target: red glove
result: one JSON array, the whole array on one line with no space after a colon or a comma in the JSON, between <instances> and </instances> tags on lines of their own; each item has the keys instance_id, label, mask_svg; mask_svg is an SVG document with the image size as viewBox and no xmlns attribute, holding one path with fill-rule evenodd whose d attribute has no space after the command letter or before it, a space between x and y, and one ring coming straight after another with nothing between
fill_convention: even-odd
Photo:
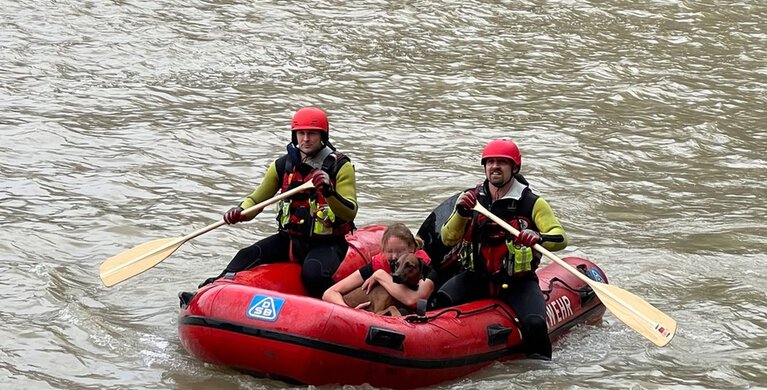
<instances>
[{"instance_id":1,"label":"red glove","mask_svg":"<svg viewBox=\"0 0 767 390\"><path fill-rule=\"evenodd\" d=\"M539 233L533 230L529 229L523 229L514 241L515 244L524 246L528 247L532 247L536 244L541 244L541 237Z\"/></svg>"},{"instance_id":2,"label":"red glove","mask_svg":"<svg viewBox=\"0 0 767 390\"><path fill-rule=\"evenodd\" d=\"M470 217L472 214L472 210L477 203L477 199L476 190L472 189L464 192L459 196L456 202L456 210L458 214L464 217Z\"/></svg>"},{"instance_id":3,"label":"red glove","mask_svg":"<svg viewBox=\"0 0 767 390\"><path fill-rule=\"evenodd\" d=\"M328 174L324 171L317 169L312 177L312 181L317 191L322 192L323 196L327 197L335 193L335 190Z\"/></svg>"},{"instance_id":4,"label":"red glove","mask_svg":"<svg viewBox=\"0 0 767 390\"><path fill-rule=\"evenodd\" d=\"M232 208L225 213L223 219L228 224L233 224L247 220L249 219L242 215L243 208L238 206Z\"/></svg>"}]
</instances>

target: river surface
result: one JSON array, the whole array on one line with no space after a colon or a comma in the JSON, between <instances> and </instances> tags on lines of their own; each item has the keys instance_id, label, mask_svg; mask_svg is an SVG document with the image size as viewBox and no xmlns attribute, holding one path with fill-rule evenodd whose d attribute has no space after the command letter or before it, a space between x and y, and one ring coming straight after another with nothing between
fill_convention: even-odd
<instances>
[{"instance_id":1,"label":"river surface","mask_svg":"<svg viewBox=\"0 0 767 390\"><path fill-rule=\"evenodd\" d=\"M511 136L523 152L523 172L536 192L548 200L570 235L571 245L558 255L589 257L604 269L612 283L645 299L678 321L678 334L667 348L655 347L608 312L603 325L578 327L556 345L552 363L523 361L494 365L471 376L434 387L450 389L566 388L663 389L767 388L767 153L767 5L759 1L317 1L0 1L0 386L4 389L251 389L306 388L197 362L183 348L177 336L178 293L221 271L237 249L274 232L273 211L248 224L221 228L194 239L157 267L109 289L100 284L97 268L107 258L151 239L181 236L212 223L259 182L268 163L285 151L291 114L302 105L318 105L329 111L332 143L351 157L357 169L359 204L358 225L403 221L414 230L440 200L481 180L480 152L489 139Z\"/></svg>"}]
</instances>

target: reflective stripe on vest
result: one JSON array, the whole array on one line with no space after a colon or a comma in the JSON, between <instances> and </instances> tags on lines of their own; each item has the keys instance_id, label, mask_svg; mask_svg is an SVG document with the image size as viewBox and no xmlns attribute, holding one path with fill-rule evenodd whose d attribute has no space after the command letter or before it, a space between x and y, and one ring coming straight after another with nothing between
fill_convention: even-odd
<instances>
[{"instance_id":1,"label":"reflective stripe on vest","mask_svg":"<svg viewBox=\"0 0 767 390\"><path fill-rule=\"evenodd\" d=\"M532 271L532 262L534 258L532 249L528 247L514 244L512 240L505 243L508 250L508 256L505 258L501 267L510 276L516 273Z\"/></svg>"}]
</instances>

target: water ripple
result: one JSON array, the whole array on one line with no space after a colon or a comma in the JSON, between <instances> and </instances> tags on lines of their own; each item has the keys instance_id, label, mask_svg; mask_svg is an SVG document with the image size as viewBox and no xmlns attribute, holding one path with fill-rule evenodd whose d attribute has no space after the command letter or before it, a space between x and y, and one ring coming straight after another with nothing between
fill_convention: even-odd
<instances>
[{"instance_id":1,"label":"water ripple","mask_svg":"<svg viewBox=\"0 0 767 390\"><path fill-rule=\"evenodd\" d=\"M358 173L359 224L401 221L416 229L429 210L454 192L476 185L481 177L479 154L489 138L512 137L523 150L523 173L553 207L572 239L567 253L595 259L616 284L646 299L680 321L679 333L670 347L656 350L608 313L602 326L577 328L557 345L555 362L499 364L446 386L450 388L505 388L546 382L551 388L721 388L761 386L765 378L767 286L757 269L767 248L765 131L767 75L764 27L767 7L757 3L625 2L606 4L566 1L441 2L397 3L376 1L299 3L171 2L0 2L5 11L0 38L0 217L4 239L0 241L0 290L5 296L0 337L10 341L0 352L0 377L11 388L283 388L283 382L255 378L197 362L185 353L176 335L176 293L219 271L238 248L274 231L273 209L251 223L218 229L194 240L156 268L108 290L99 285L96 268L106 258L150 239L179 236L211 223L259 183L269 163L286 150L290 115L302 105L320 105L329 111L333 144L350 155Z\"/></svg>"}]
</instances>

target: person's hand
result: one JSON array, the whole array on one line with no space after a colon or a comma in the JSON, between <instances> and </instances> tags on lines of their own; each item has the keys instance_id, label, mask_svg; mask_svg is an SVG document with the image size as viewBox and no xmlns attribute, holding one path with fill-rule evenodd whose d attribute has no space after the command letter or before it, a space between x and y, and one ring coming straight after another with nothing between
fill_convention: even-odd
<instances>
[{"instance_id":1,"label":"person's hand","mask_svg":"<svg viewBox=\"0 0 767 390\"><path fill-rule=\"evenodd\" d=\"M372 276L370 277L364 281L361 287L363 291L367 294L371 293L370 292L375 286L379 281L377 276L375 272ZM376 271L376 272L381 271L385 272L386 271L380 270Z\"/></svg>"},{"instance_id":2,"label":"person's hand","mask_svg":"<svg viewBox=\"0 0 767 390\"><path fill-rule=\"evenodd\" d=\"M225 213L223 217L224 221L228 224L233 224L247 220L248 218L242 215L243 208L238 206L232 208Z\"/></svg>"},{"instance_id":3,"label":"person's hand","mask_svg":"<svg viewBox=\"0 0 767 390\"><path fill-rule=\"evenodd\" d=\"M312 182L315 187L317 191L321 192L325 197L332 195L335 191L331 182L329 175L324 171L317 169L312 177Z\"/></svg>"},{"instance_id":4,"label":"person's hand","mask_svg":"<svg viewBox=\"0 0 767 390\"><path fill-rule=\"evenodd\" d=\"M463 217L471 217L473 209L477 202L476 190L472 189L464 192L459 196L456 202L456 212Z\"/></svg>"},{"instance_id":5,"label":"person's hand","mask_svg":"<svg viewBox=\"0 0 767 390\"><path fill-rule=\"evenodd\" d=\"M356 309L363 309L371 305L371 301L367 301L362 303L361 303L354 308Z\"/></svg>"},{"instance_id":6,"label":"person's hand","mask_svg":"<svg viewBox=\"0 0 767 390\"><path fill-rule=\"evenodd\" d=\"M520 233L515 240L515 244L521 245L527 247L532 247L536 244L541 244L541 237L539 233L533 230L529 229L523 229Z\"/></svg>"}]
</instances>

